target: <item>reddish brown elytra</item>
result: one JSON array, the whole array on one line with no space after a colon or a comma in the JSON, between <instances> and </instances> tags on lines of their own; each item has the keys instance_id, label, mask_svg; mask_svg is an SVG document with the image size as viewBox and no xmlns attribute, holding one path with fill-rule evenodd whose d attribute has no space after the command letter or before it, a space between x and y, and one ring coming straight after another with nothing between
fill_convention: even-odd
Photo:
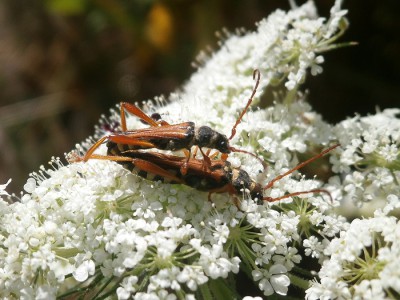
<instances>
[{"instance_id":1,"label":"reddish brown elytra","mask_svg":"<svg viewBox=\"0 0 400 300\"><path fill-rule=\"evenodd\" d=\"M227 136L216 131L207 126L196 127L194 122L187 122L176 124L170 124L162 120L155 120L133 104L122 102L120 106L121 131L110 134L99 139L87 152L83 157L75 159L86 161L91 158L99 157L93 153L102 143L107 142L107 148L115 148L132 150L156 148L160 150L178 150L185 149L186 161L181 168L182 174L186 171L190 158L190 151L193 146L197 146L204 157L203 164L210 167L210 160L202 149L204 147L217 150L223 154L228 154L232 152L239 152L246 153L256 158L264 165L264 161L254 154L243 150L232 147L229 142L236 134L236 129L250 105L257 90L260 80L260 74L259 70L255 70L253 74L253 78L256 82L251 95L244 109L239 116L232 128L231 135L228 140ZM151 126L147 128L132 130L128 130L126 123L126 111L132 114ZM222 159L227 159L225 155Z\"/></svg>"},{"instance_id":2,"label":"reddish brown elytra","mask_svg":"<svg viewBox=\"0 0 400 300\"><path fill-rule=\"evenodd\" d=\"M209 192L209 200L212 193L228 193L236 197L247 190L252 199L257 200L260 204L262 201L273 202L278 201L286 198L311 193L325 193L332 199L330 194L327 190L321 189L316 189L291 193L276 198L266 197L263 194L263 190L271 188L275 182L323 156L339 146L335 145L330 147L286 172L276 177L263 187L258 183L251 179L247 172L239 168L232 167L228 161L219 159L214 159L214 155L210 156L210 166L205 168L202 160L192 157L188 161L186 158L157 152L153 152L127 149L122 151L115 143L115 146L109 149L109 156L99 156L94 154L91 158L105 159L115 161L119 163L127 169L149 180L175 184L184 184L201 191ZM181 165L187 162L187 169L185 173L181 173Z\"/></svg>"}]
</instances>

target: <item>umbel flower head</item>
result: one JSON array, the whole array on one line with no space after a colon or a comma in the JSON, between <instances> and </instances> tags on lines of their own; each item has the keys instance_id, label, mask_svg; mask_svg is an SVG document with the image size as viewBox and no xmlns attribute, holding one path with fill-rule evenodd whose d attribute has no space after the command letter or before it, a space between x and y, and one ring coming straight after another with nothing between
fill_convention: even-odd
<instances>
[{"instance_id":1,"label":"umbel flower head","mask_svg":"<svg viewBox=\"0 0 400 300\"><path fill-rule=\"evenodd\" d=\"M208 194L183 185L176 185L146 180L128 171L113 161L92 159L88 161L65 165L58 159L53 159L51 169L43 168L28 179L21 201L11 204L2 201L0 236L0 297L9 299L18 298L52 299L57 297L86 298L152 299L239 298L251 293L287 295L292 284L306 290L308 281L300 278L308 275L332 254L324 250L330 240L349 227L345 219L332 213L337 202L312 194L286 199L279 203L258 205L245 191L237 196L241 202L239 208L235 206L229 194L212 194L212 202L208 201ZM258 161L251 156L231 154L229 160L233 166L244 170L263 187L272 179L297 165L297 152L304 153L311 149L317 151L336 139L335 132L305 101L299 90L308 73L316 75L322 72L323 52L337 47L334 43L346 28L345 11L341 9L341 1L336 1L328 18L318 17L314 3L310 1L287 12L279 10L259 22L256 31L230 35L222 42L220 50L207 57L179 93L169 95L169 104L158 106L149 102L145 105L148 112L156 111L171 124L190 120L228 135L251 92L254 84L251 74L255 68L260 70L262 79L255 98L259 99L265 90L273 86L282 89L274 105L262 110L249 111L237 129L237 133L231 143L239 148L257 153L270 163L266 173ZM321 188L321 181L287 175L264 192L265 197L277 198L289 193ZM127 126L133 129L145 126L137 118L127 117ZM239 273L253 285L248 288L239 280ZM306 269L302 263L305 258L317 266ZM80 146L85 151L94 141L89 139ZM119 122L117 113L113 112L107 120ZM105 154L105 147L99 147L98 154ZM101 125L96 135L104 134Z\"/></svg>"},{"instance_id":2,"label":"umbel flower head","mask_svg":"<svg viewBox=\"0 0 400 300\"><path fill-rule=\"evenodd\" d=\"M333 160L333 170L339 174L343 174L341 183L343 198L361 205L366 202L377 201L386 202L387 197L395 191L397 195L399 191L400 169L400 121L398 117L400 113L400 109L387 109L372 116L363 117L359 116L343 121L336 125L334 129L337 138L341 144L342 152L338 157Z\"/></svg>"},{"instance_id":3,"label":"umbel flower head","mask_svg":"<svg viewBox=\"0 0 400 300\"><path fill-rule=\"evenodd\" d=\"M307 299L398 299L400 292L400 273L399 269L400 257L400 248L399 241L400 223L396 217L387 215L378 210L373 218L365 219L354 219L346 232L342 232L339 237L332 240L325 250L325 254L329 255L329 259L325 260L319 273L320 282L314 281L311 288L307 290ZM397 196L390 194L388 201L399 207L399 200ZM394 208L390 204L383 210L389 212Z\"/></svg>"},{"instance_id":4,"label":"umbel flower head","mask_svg":"<svg viewBox=\"0 0 400 300\"><path fill-rule=\"evenodd\" d=\"M399 148L400 138L400 128L399 109L387 109L372 116L362 117L358 116L341 122L333 129L342 146L340 150L332 157L333 169L342 176L331 177L331 183L336 186L337 197L352 201L359 205L366 203L373 203L378 208L373 211L373 217L353 220L346 231L340 232L340 236L325 242L325 246L319 249L324 256L322 267L319 273L319 280L312 281L311 287L306 291L307 299L398 299L400 295L400 277L399 266L400 249L399 240L400 224L398 219L400 204L399 198L400 192L400 152Z\"/></svg>"}]
</instances>

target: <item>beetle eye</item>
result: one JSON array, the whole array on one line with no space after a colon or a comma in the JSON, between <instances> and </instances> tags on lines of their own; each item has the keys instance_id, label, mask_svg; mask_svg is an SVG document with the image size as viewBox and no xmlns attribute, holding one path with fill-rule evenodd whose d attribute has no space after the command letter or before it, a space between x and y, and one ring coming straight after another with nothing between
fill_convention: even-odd
<instances>
[{"instance_id":1,"label":"beetle eye","mask_svg":"<svg viewBox=\"0 0 400 300\"><path fill-rule=\"evenodd\" d=\"M219 151L223 153L227 153L231 152L229 150L228 144L229 145L228 141L225 135L220 135L216 144Z\"/></svg>"}]
</instances>

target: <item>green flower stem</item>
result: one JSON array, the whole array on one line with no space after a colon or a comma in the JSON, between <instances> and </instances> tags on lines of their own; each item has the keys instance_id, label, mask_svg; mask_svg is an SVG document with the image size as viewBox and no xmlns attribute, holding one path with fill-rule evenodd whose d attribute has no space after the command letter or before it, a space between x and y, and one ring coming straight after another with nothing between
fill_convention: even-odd
<instances>
[{"instance_id":1,"label":"green flower stem","mask_svg":"<svg viewBox=\"0 0 400 300\"><path fill-rule=\"evenodd\" d=\"M110 277L100 288L93 297L93 299L96 299L109 284L115 279L114 277ZM110 290L116 290L116 287L118 287L118 284L117 283L121 281L120 280L122 280L121 278L119 281L118 279L117 281L113 288Z\"/></svg>"},{"instance_id":2,"label":"green flower stem","mask_svg":"<svg viewBox=\"0 0 400 300\"><path fill-rule=\"evenodd\" d=\"M284 104L288 105L292 103L296 98L298 90L298 86L295 86L293 89L288 91L283 101Z\"/></svg>"},{"instance_id":3,"label":"green flower stem","mask_svg":"<svg viewBox=\"0 0 400 300\"><path fill-rule=\"evenodd\" d=\"M302 278L296 275L294 275L289 273L288 275L290 279L291 284L296 286L297 287L303 290L304 290L308 289L310 285L309 281Z\"/></svg>"},{"instance_id":4,"label":"green flower stem","mask_svg":"<svg viewBox=\"0 0 400 300\"><path fill-rule=\"evenodd\" d=\"M220 278L215 280L211 280L209 283L210 287L213 297L212 299L239 299L240 297L239 295L235 293L236 289L231 287L227 285L225 280Z\"/></svg>"},{"instance_id":5,"label":"green flower stem","mask_svg":"<svg viewBox=\"0 0 400 300\"><path fill-rule=\"evenodd\" d=\"M104 278L102 274L100 273L95 278L88 286L76 287L73 288L67 291L58 297L58 299L68 298L72 295L83 295L87 293L88 291L94 287ZM83 284L82 282L81 285Z\"/></svg>"},{"instance_id":6,"label":"green flower stem","mask_svg":"<svg viewBox=\"0 0 400 300\"><path fill-rule=\"evenodd\" d=\"M301 268L295 265L292 270L292 274L293 273L299 274L306 278L312 278L315 276L311 273L312 272L303 268Z\"/></svg>"},{"instance_id":7,"label":"green flower stem","mask_svg":"<svg viewBox=\"0 0 400 300\"><path fill-rule=\"evenodd\" d=\"M209 284L207 283L202 285L198 287L198 289L201 296L199 298L206 300L212 300L214 299L209 288Z\"/></svg>"}]
</instances>

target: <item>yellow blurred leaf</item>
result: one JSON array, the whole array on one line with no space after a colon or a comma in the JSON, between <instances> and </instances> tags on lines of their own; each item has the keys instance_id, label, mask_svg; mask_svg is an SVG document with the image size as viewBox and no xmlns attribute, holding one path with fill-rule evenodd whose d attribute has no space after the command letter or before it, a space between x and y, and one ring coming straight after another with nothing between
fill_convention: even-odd
<instances>
[{"instance_id":1,"label":"yellow blurred leaf","mask_svg":"<svg viewBox=\"0 0 400 300\"><path fill-rule=\"evenodd\" d=\"M171 47L173 35L173 20L170 12L167 7L157 2L152 8L148 16L147 28L146 29L146 34L149 41L151 43L156 47L163 51L168 51Z\"/></svg>"}]
</instances>

